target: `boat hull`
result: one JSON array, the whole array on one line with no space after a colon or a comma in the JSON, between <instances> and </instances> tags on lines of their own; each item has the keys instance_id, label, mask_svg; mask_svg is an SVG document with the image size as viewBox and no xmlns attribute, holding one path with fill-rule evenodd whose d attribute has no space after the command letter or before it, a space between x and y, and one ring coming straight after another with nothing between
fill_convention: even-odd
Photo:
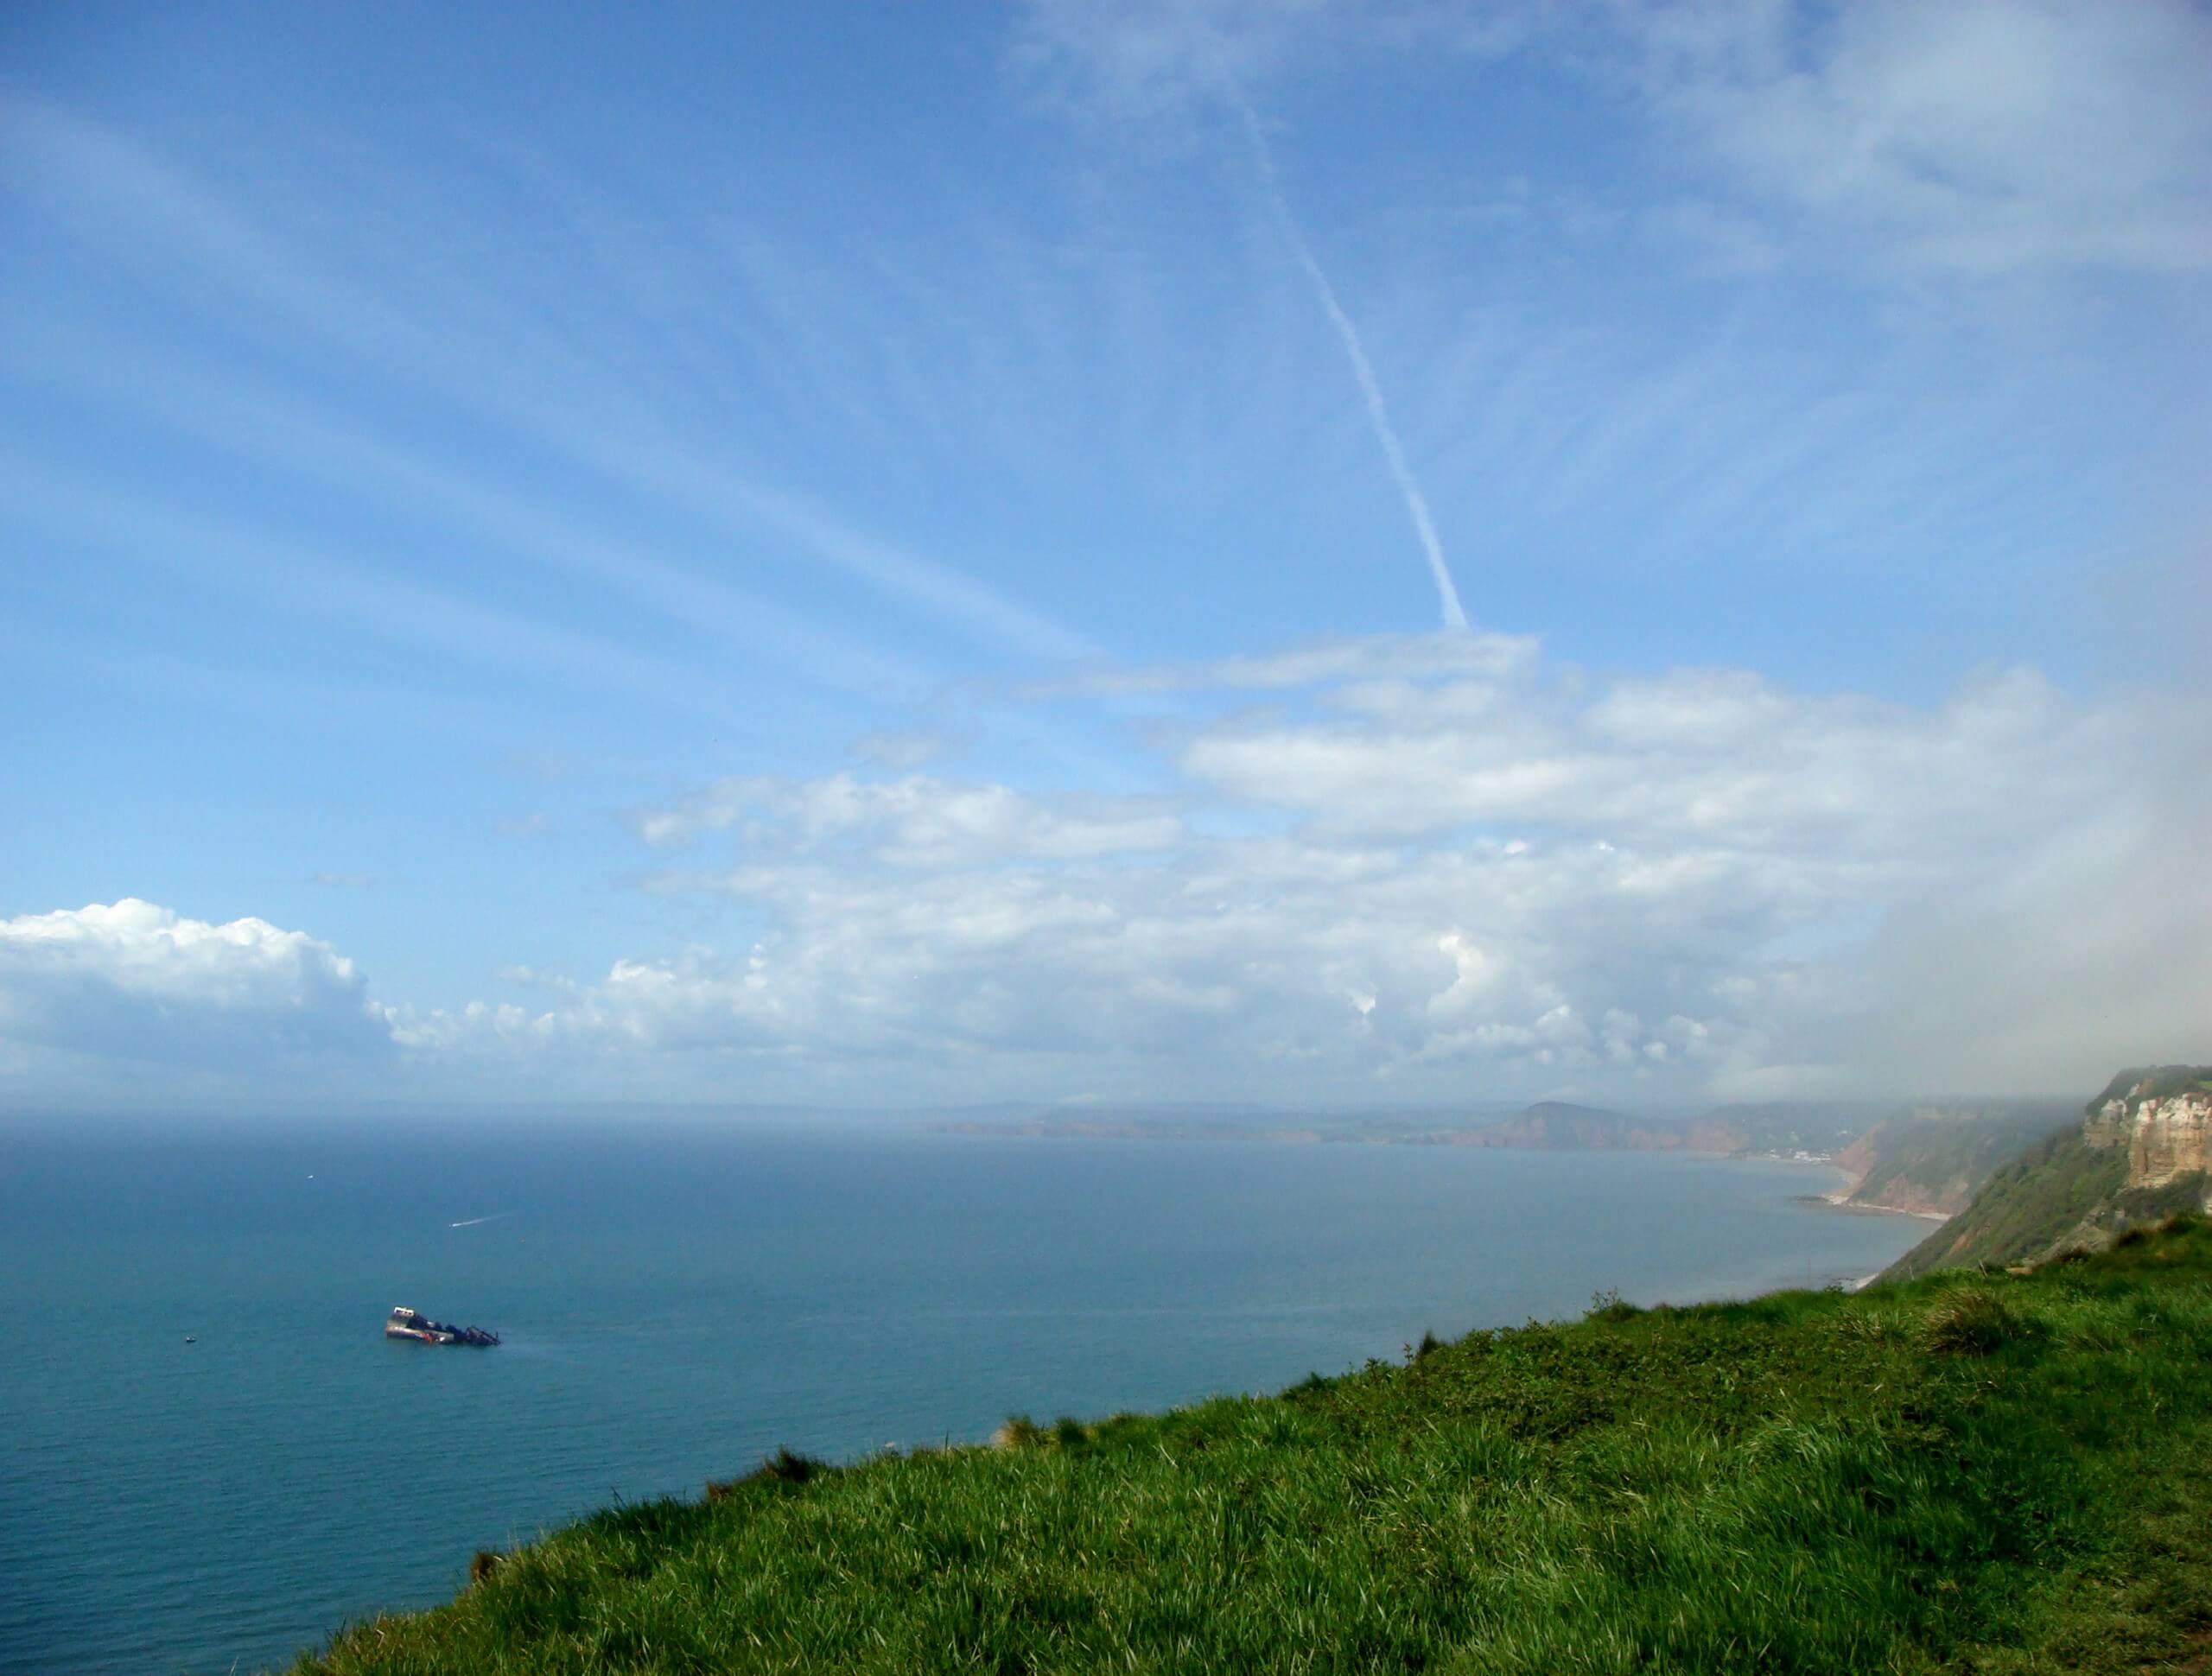
<instances>
[{"instance_id":1,"label":"boat hull","mask_svg":"<svg viewBox=\"0 0 2212 1676\"><path fill-rule=\"evenodd\" d=\"M500 1342L498 1333L474 1326L459 1326L430 1318L408 1307L393 1310L385 1325L385 1336L439 1345L460 1345L476 1348L495 1348Z\"/></svg>"}]
</instances>

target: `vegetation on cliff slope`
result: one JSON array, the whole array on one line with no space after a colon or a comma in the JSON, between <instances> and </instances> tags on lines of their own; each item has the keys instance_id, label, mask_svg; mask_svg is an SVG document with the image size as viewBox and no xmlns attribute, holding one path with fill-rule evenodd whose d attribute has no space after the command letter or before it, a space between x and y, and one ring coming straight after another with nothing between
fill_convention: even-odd
<instances>
[{"instance_id":1,"label":"vegetation on cliff slope","mask_svg":"<svg viewBox=\"0 0 2212 1676\"><path fill-rule=\"evenodd\" d=\"M2118 1135L2111 1146L2091 1146L2078 1121L2067 1133L2050 1138L1992 1174L1971 1203L1885 1271L1885 1279L1907 1279L1948 1267L2007 1266L2045 1260L2068 1243L2100 1244L2128 1228L2201 1209L2207 1203L2207 1175L2194 1171L2154 1186L2130 1186L2130 1149ZM2098 1125L2108 1101L2126 1099L2130 1119L2146 1102L2194 1090L2212 1090L2212 1067L2169 1065L2123 1070L2085 1108L2089 1124Z\"/></svg>"},{"instance_id":2,"label":"vegetation on cliff slope","mask_svg":"<svg viewBox=\"0 0 2212 1676\"><path fill-rule=\"evenodd\" d=\"M357 1625L299 1672L826 1671L1160 1672L2122 1671L2202 1667L2212 1622L2212 1230L2196 1223L2021 1278L1949 1273L1859 1293L1784 1293L1748 1304L1642 1311L1605 1299L1585 1322L1481 1334L1267 1399L1224 1400L1156 1417L1008 1428L1013 1447L919 1454L822 1470L788 1458L707 1501L618 1507L504 1559L446 1608Z\"/></svg>"},{"instance_id":3,"label":"vegetation on cliff slope","mask_svg":"<svg viewBox=\"0 0 2212 1676\"><path fill-rule=\"evenodd\" d=\"M2069 1101L2006 1100L1962 1106L1918 1106L1885 1119L1834 1159L1839 1165L1859 1173L1848 1203L1914 1212L1953 1215L1965 1209L1997 1171L2063 1127L2080 1127L2079 1108Z\"/></svg>"},{"instance_id":4,"label":"vegetation on cliff slope","mask_svg":"<svg viewBox=\"0 0 2212 1676\"><path fill-rule=\"evenodd\" d=\"M2127 1159L2124 1149L2090 1147L2077 1126L2070 1131L2050 1137L1994 1173L1967 1209L1939 1228L1885 1272L1885 1279L1904 1279L1949 1267L2002 1267L2035 1261L2049 1254L2056 1243L2126 1186Z\"/></svg>"}]
</instances>

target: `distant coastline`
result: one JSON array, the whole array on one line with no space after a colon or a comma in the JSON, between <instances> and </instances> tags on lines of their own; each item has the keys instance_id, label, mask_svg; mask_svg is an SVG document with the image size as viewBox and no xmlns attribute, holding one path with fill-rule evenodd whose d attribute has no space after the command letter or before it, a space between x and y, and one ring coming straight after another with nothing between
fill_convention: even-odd
<instances>
[{"instance_id":1,"label":"distant coastline","mask_svg":"<svg viewBox=\"0 0 2212 1676\"><path fill-rule=\"evenodd\" d=\"M1853 1199L1853 1195L1858 1184L1854 1184L1823 1195L1809 1196L1808 1201L1847 1214L1904 1216L1941 1224L1951 1220L1955 1212L1921 1209L1906 1206Z\"/></svg>"},{"instance_id":2,"label":"distant coastline","mask_svg":"<svg viewBox=\"0 0 2212 1676\"><path fill-rule=\"evenodd\" d=\"M1845 1105L1719 1108L1688 1119L1650 1118L1554 1101L1478 1121L1440 1122L1416 1115L1287 1121L1257 1112L1248 1116L1130 1110L1079 1115L1045 1110L944 1118L927 1126L934 1133L987 1138L1310 1146L1439 1146L1544 1151L1669 1152L1715 1159L1827 1165L1839 1172L1839 1185L1804 1200L1848 1213L1905 1216L1941 1224L1961 1210L1997 1164L2030 1143L2050 1121L2044 1102L1922 1105L1892 1108Z\"/></svg>"}]
</instances>

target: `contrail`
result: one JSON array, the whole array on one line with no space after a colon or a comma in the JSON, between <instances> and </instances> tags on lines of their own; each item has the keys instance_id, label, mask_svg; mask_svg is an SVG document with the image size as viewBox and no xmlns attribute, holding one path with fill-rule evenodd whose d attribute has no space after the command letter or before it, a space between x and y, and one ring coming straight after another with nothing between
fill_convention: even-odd
<instances>
[{"instance_id":1,"label":"contrail","mask_svg":"<svg viewBox=\"0 0 2212 1676\"><path fill-rule=\"evenodd\" d=\"M1435 582L1446 627L1465 628L1467 622L1424 495L1412 473L1362 339L1300 229L1281 184L1271 150L1255 111L1232 84L1227 96L1243 120L1263 182L1271 211L1291 251L1311 280L1323 308L1342 342L1363 397L1370 424L1402 495Z\"/></svg>"}]
</instances>

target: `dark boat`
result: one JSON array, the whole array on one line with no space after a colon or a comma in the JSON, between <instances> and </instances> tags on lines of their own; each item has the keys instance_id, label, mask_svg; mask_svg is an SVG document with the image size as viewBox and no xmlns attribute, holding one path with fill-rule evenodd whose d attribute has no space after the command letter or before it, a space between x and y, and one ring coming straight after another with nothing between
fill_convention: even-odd
<instances>
[{"instance_id":1,"label":"dark boat","mask_svg":"<svg viewBox=\"0 0 2212 1676\"><path fill-rule=\"evenodd\" d=\"M500 1343L498 1333L474 1326L457 1326L436 1321L404 1306L393 1308L384 1329L387 1338L404 1338L432 1344L454 1344L486 1348L496 1346Z\"/></svg>"}]
</instances>

